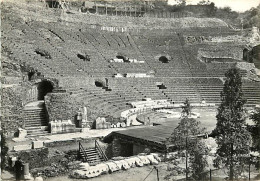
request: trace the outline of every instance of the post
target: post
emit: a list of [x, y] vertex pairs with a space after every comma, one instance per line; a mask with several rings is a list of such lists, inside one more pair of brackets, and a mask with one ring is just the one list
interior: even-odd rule
[[98, 9], [96, 1], [95, 2], [96, 14], [98, 14]]
[[210, 181], [212, 181], [212, 170], [210, 168]]
[[107, 1], [105, 4], [106, 14], [107, 16]]
[[135, 6], [135, 18], [137, 14], [136, 9], [136, 3]]
[[127, 6], [125, 2], [125, 16], [127, 16]]
[[154, 167], [157, 173], [157, 181], [159, 181], [159, 171], [157, 167], [155, 165]]
[[188, 158], [187, 147], [188, 143], [187, 145], [188, 140], [187, 142], [187, 136], [186, 138], [186, 181], [188, 178]]
[[249, 156], [249, 181], [250, 181], [251, 177], [250, 179], [250, 170], [251, 160]]
[[230, 170], [230, 178], [228, 178], [232, 181], [233, 181], [233, 143], [231, 143], [231, 157]]

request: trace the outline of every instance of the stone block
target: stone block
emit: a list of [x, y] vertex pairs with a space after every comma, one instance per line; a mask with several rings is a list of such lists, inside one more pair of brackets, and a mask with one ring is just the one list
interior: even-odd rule
[[32, 145], [30, 144], [26, 144], [28, 145], [17, 145], [13, 147], [13, 150], [16, 151], [28, 150], [32, 148]]
[[43, 178], [41, 176], [37, 176], [39, 177], [36, 177], [34, 181], [43, 181]]
[[107, 129], [111, 128], [111, 124], [112, 123], [108, 122], [106, 124]]
[[120, 128], [121, 127], [121, 123], [119, 121], [116, 125], [117, 128]]
[[21, 140], [21, 138], [25, 138], [27, 135], [27, 131], [25, 129], [19, 128], [18, 129], [19, 136], [18, 136]]
[[35, 149], [44, 147], [43, 142], [44, 141], [33, 141], [32, 144], [32, 149]]
[[123, 128], [127, 126], [126, 125], [123, 121], [121, 124], [121, 128], [122, 126]]
[[81, 132], [85, 133], [89, 132], [90, 128], [83, 128], [82, 127]]

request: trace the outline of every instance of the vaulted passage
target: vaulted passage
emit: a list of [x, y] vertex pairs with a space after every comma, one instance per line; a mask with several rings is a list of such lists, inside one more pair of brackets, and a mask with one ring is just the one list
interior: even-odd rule
[[104, 83], [100, 81], [95, 81], [95, 86], [98, 87], [105, 87]]
[[117, 59], [121, 59], [125, 62], [129, 62], [129, 59], [126, 57], [121, 55], [117, 55], [116, 57]]
[[260, 45], [256, 45], [258, 46], [253, 47], [251, 52], [252, 58], [252, 62], [255, 64], [256, 68], [260, 69]]
[[37, 48], [35, 51], [35, 52], [43, 57], [45, 57], [47, 59], [51, 59], [51, 57], [50, 53], [45, 50], [42, 50]]
[[44, 100], [44, 97], [47, 93], [52, 92], [53, 88], [53, 86], [51, 82], [49, 81], [43, 80], [45, 81], [43, 81], [39, 83], [38, 84], [38, 88], [37, 86], [38, 90], [38, 100]]
[[169, 59], [167, 57], [163, 56], [162, 55], [159, 59], [160, 62], [165, 63], [169, 63]]
[[59, 2], [55, 0], [47, 0], [49, 1], [45, 1], [49, 8], [59, 8], [60, 6]]
[[32, 80], [34, 75], [35, 75], [35, 71], [32, 71], [28, 72], [28, 80], [31, 81]]
[[84, 61], [90, 61], [90, 57], [88, 55], [84, 55], [79, 53], [77, 55], [78, 58], [83, 60]]

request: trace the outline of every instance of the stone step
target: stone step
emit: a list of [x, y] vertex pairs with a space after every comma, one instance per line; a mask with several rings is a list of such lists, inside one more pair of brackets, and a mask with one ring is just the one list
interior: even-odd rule
[[25, 113], [25, 117], [45, 117], [46, 115], [46, 113], [36, 114], [29, 114]]
[[[84, 152], [82, 151], [79, 153], [81, 157], [84, 161], [86, 161], [91, 165], [95, 165], [105, 160], [99, 155], [99, 154], [95, 148], [92, 148], [84, 150]], [[87, 159], [85, 159], [85, 155], [87, 156]], [[84, 153], [85, 151], [85, 154]]]
[[42, 123], [44, 122], [45, 123], [49, 122], [45, 119], [25, 119], [24, 118], [25, 122], [31, 123], [35, 122]]
[[39, 112], [46, 111], [42, 108], [30, 109], [26, 108], [28, 109], [23, 109], [23, 111], [28, 113]]
[[46, 136], [51, 134], [47, 132], [48, 133], [42, 133], [32, 134], [28, 134], [28, 137], [33, 137]]
[[48, 132], [34, 132], [30, 133], [27, 133], [27, 136], [31, 137], [32, 136], [39, 136], [48, 135]]
[[25, 117], [24, 120], [29, 120], [27, 121], [34, 120], [45, 120], [45, 118], [43, 117], [37, 117], [33, 118]]
[[27, 130], [27, 133], [38, 132], [49, 132], [44, 130], [43, 130], [39, 128], [40, 129], [31, 129]]

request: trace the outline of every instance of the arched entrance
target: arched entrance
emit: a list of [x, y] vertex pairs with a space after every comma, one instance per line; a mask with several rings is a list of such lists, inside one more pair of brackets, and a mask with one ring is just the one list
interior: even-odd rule
[[169, 63], [169, 59], [165, 56], [161, 56], [160, 58], [159, 56], [159, 61], [163, 63]]
[[42, 80], [44, 81], [39, 82], [37, 87], [38, 91], [38, 100], [44, 100], [44, 96], [48, 93], [53, 91], [53, 87], [54, 89], [52, 82], [51, 82], [47, 80]]
[[45, 0], [45, 4], [46, 2], [48, 6], [50, 8], [59, 8], [60, 6], [59, 1], [55, 0]]
[[84, 61], [90, 61], [90, 59], [89, 55], [85, 54], [78, 53], [77, 56], [78, 58]]
[[117, 55], [116, 57], [117, 59], [121, 59], [125, 62], [129, 62], [129, 58], [125, 56], [121, 55]]
[[256, 45], [258, 46], [253, 47], [251, 52], [252, 62], [255, 64], [256, 68], [260, 69], [260, 45]]
[[105, 87], [104, 82], [100, 81], [95, 81], [95, 86], [98, 87]]
[[29, 71], [28, 74], [28, 80], [31, 81], [32, 80], [34, 75], [35, 75], [35, 72], [33, 71]]

